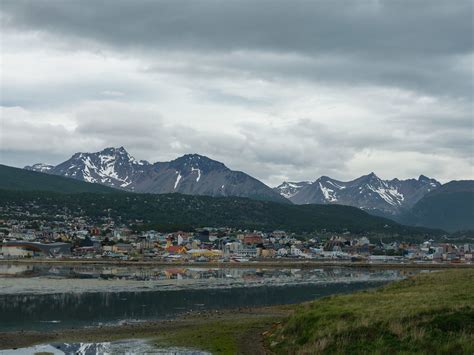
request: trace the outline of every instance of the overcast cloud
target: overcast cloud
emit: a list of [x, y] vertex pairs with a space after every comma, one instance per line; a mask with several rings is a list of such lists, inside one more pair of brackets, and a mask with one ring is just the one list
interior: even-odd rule
[[0, 4], [1, 37], [0, 118], [0, 163], [21, 166], [41, 161], [56, 164], [78, 151], [96, 151], [108, 146], [123, 146], [138, 159], [154, 161], [170, 160], [185, 153], [200, 153], [221, 161], [231, 168], [244, 171], [273, 186], [284, 180], [313, 180], [323, 174], [340, 179], [350, 179], [373, 171], [383, 178], [409, 178], [424, 174], [443, 181], [474, 178], [473, 33], [473, 1], [246, 1], [151, 1], [114, 0], [96, 1], [2, 0]]

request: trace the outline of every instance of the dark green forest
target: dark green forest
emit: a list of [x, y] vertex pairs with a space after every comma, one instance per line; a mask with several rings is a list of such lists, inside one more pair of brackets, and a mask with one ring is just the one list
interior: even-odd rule
[[117, 192], [118, 190], [98, 184], [89, 183], [69, 178], [26, 170], [7, 166], [0, 164], [0, 189], [8, 190], [29, 191], [47, 191], [63, 193], [99, 192]]
[[280, 229], [297, 233], [310, 233], [316, 231], [349, 232], [357, 234], [366, 233], [378, 233], [390, 235], [412, 236], [439, 235], [443, 232], [420, 228], [404, 226], [386, 218], [373, 216], [357, 208], [338, 205], [291, 205], [233, 197], [215, 197], [168, 194], [100, 193], [89, 193], [67, 194], [44, 192], [12, 191], [1, 190], [0, 195], [0, 205], [5, 206], [24, 206], [23, 208], [38, 212], [47, 217], [66, 212], [72, 215], [87, 216], [97, 220], [107, 217], [131, 225], [138, 225], [142, 228], [165, 229], [170, 227], [188, 229], [203, 227], [230, 227], [244, 229], [269, 231]]

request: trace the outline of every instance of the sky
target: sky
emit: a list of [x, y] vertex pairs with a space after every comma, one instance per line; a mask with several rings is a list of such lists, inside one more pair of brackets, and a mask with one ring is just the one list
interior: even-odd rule
[[186, 153], [198, 153], [223, 162], [231, 169], [244, 171], [273, 187], [284, 181], [314, 180], [323, 174], [345, 181], [372, 172], [383, 178], [412, 178], [423, 174], [445, 182], [456, 179], [474, 179], [474, 39], [474, 1], [364, 0], [353, 1], [207, 0], [135, 0], [60, 0], [0, 0], [0, 163], [17, 167], [39, 162], [58, 164], [77, 152], [94, 152], [110, 146], [123, 146], [136, 158], [153, 162], [170, 160]]

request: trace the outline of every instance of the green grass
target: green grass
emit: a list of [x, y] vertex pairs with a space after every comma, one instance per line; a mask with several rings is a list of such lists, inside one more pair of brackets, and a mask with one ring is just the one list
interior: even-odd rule
[[318, 353], [324, 354], [399, 353], [452, 354], [472, 354], [474, 350], [474, 270], [452, 270], [419, 275], [400, 282], [393, 283], [383, 288], [346, 295], [333, 296], [299, 306], [294, 314], [280, 327], [269, 334], [266, 340], [271, 350], [277, 353], [311, 354]]
[[273, 323], [277, 318], [256, 318], [250, 317], [246, 319], [238, 318], [234, 320], [213, 320], [211, 318], [208, 322], [188, 326], [161, 332], [159, 336], [151, 342], [158, 347], [183, 347], [204, 350], [208, 351], [214, 354], [223, 354], [252, 353], [258, 348], [258, 343], [261, 339], [261, 333]]

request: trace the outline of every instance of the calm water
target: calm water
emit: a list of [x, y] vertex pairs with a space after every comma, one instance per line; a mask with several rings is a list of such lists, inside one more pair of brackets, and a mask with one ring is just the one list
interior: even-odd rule
[[37, 330], [48, 330], [104, 324], [167, 318], [190, 311], [297, 303], [336, 293], [342, 293], [379, 286], [387, 282], [405, 277], [407, 272], [396, 270], [361, 270], [345, 268], [315, 269], [236, 269], [114, 267], [84, 266], [80, 267], [35, 265], [31, 266], [0, 265], [0, 331]]

